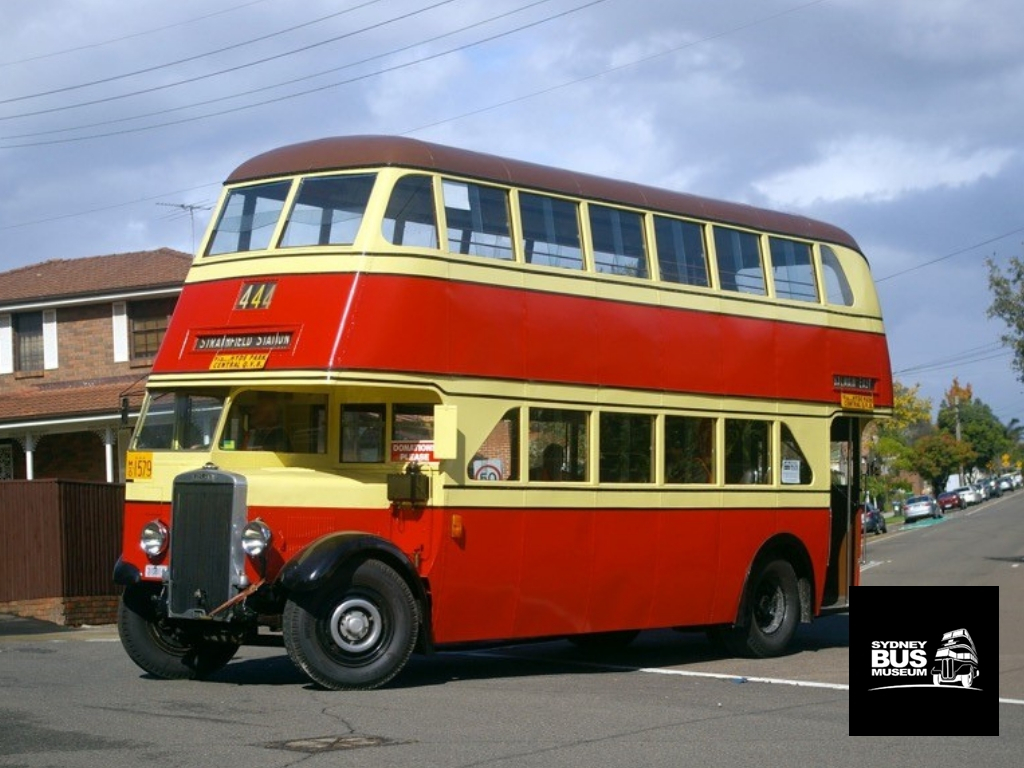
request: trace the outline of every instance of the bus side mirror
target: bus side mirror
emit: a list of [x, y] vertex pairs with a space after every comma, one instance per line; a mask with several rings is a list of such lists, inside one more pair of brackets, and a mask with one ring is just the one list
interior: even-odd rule
[[458, 446], [457, 435], [457, 406], [451, 405], [434, 405], [434, 439], [433, 456], [434, 460], [456, 459]]

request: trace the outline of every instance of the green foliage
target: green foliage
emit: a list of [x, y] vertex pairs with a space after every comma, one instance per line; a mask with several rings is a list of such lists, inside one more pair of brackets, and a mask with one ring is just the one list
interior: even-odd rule
[[1001, 341], [1013, 351], [1012, 365], [1017, 372], [1018, 379], [1024, 382], [1024, 260], [1017, 257], [1011, 257], [1005, 275], [991, 259], [985, 260], [989, 270], [989, 283], [994, 299], [988, 310], [988, 316], [1001, 319], [1008, 328], [1008, 332], [1002, 335]]
[[977, 455], [970, 445], [964, 441], [957, 441], [955, 437], [947, 432], [941, 431], [921, 438], [914, 445], [910, 457], [912, 469], [931, 483], [934, 492], [938, 493], [945, 489], [949, 476], [964, 466], [973, 466]]
[[971, 447], [975, 453], [974, 461], [964, 465], [969, 468], [992, 470], [1001, 464], [1001, 455], [1009, 452], [1012, 447], [1006, 428], [995, 416], [989, 406], [979, 400], [973, 398], [966, 401], [959, 401], [954, 404], [945, 403], [940, 407], [937, 419], [938, 427], [953, 436], [957, 435], [957, 421], [959, 421], [961, 439]]

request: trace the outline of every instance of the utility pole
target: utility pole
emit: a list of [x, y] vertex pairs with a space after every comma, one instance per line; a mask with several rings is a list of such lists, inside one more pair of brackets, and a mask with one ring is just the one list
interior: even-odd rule
[[[954, 398], [955, 432], [956, 441], [960, 443], [962, 438], [961, 431], [960, 409], [959, 400], [959, 395], [955, 393]], [[959, 481], [958, 486], [966, 485], [963, 465], [961, 464], [959, 468]]]

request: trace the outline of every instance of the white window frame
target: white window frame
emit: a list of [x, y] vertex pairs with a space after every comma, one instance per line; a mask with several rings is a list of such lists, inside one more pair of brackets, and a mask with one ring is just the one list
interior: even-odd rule
[[10, 374], [14, 372], [14, 357], [13, 340], [12, 317], [10, 314], [2, 314], [0, 317], [0, 375], [5, 374]]
[[43, 338], [44, 370], [53, 370], [59, 368], [58, 343], [58, 332], [56, 314], [56, 309], [51, 309], [42, 311], [43, 327]]
[[112, 303], [113, 362], [128, 362], [130, 354], [129, 336], [127, 310], [127, 303], [122, 301]]

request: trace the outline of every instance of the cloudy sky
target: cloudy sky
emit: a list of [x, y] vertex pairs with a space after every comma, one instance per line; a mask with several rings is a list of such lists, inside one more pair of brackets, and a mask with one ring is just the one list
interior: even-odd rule
[[985, 315], [991, 300], [985, 259], [1001, 264], [1024, 252], [1024, 3], [1009, 0], [465, 0], [5, 0], [0, 52], [0, 271], [47, 260], [169, 247], [191, 252], [206, 226], [223, 178], [245, 158], [276, 146], [331, 135], [398, 134], [817, 217], [850, 231], [868, 255], [879, 283], [895, 375], [937, 404], [955, 376], [1003, 420], [1024, 419], [1024, 392], [999, 341], [1003, 326]]

